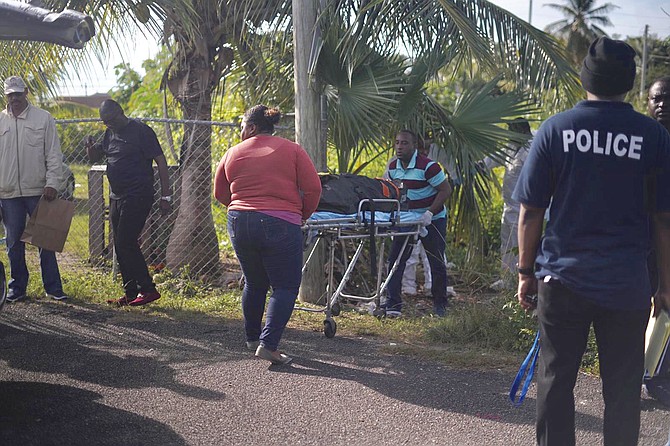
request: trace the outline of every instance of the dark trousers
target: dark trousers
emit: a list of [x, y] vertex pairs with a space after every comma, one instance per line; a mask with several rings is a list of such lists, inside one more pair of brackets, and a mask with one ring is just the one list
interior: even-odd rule
[[614, 310], [597, 305], [575, 294], [555, 279], [546, 284], [543, 280], [539, 284], [538, 315], [541, 347], [537, 377], [537, 441], [540, 446], [575, 445], [575, 405], [573, 392], [582, 357], [586, 348], [590, 327], [593, 323], [598, 350], [602, 389], [605, 406], [603, 433], [605, 446], [626, 446], [637, 445], [640, 425], [640, 395], [644, 364], [644, 336], [650, 310]]
[[[447, 305], [447, 273], [445, 261], [446, 237], [446, 218], [441, 218], [433, 221], [427, 228], [428, 234], [420, 239], [426, 251], [432, 273], [432, 286], [431, 291], [434, 301], [435, 310], [442, 311]], [[393, 240], [388, 261], [389, 270], [400, 255], [401, 259], [397, 270], [391, 277], [387, 289], [386, 309], [402, 311], [401, 284], [407, 260], [411, 254], [412, 245], [407, 244], [405, 251], [401, 254], [402, 245], [408, 236], [395, 236]]]
[[[228, 210], [228, 232], [245, 278], [245, 284], [242, 296], [242, 307], [247, 341], [259, 340], [262, 345], [273, 352], [277, 349], [286, 325], [292, 314], [302, 278], [302, 232], [300, 226], [259, 212]], [[272, 289], [267, 308], [265, 325], [261, 327], [268, 291]]]
[[110, 200], [110, 215], [114, 239], [114, 246], [124, 286], [125, 294], [129, 299], [134, 299], [139, 292], [149, 292], [157, 290], [148, 271], [147, 265], [140, 248], [138, 239], [151, 209], [153, 202], [153, 197], [126, 197], [126, 198]]

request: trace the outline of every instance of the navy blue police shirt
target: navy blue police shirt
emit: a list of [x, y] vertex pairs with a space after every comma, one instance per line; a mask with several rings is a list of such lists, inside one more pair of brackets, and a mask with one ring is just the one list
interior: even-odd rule
[[[514, 199], [530, 207], [549, 208], [549, 217], [536, 261], [539, 268], [536, 277], [542, 278], [548, 275], [558, 279], [573, 292], [602, 306], [618, 309], [642, 309], [650, 307], [651, 295], [647, 267], [647, 256], [650, 249], [650, 207], [660, 211], [670, 211], [670, 135], [659, 123], [633, 110], [632, 105], [622, 102], [582, 101], [572, 109], [556, 115], [545, 121], [536, 134], [513, 195]], [[656, 176], [658, 192], [652, 206], [647, 192], [649, 179], [661, 169], [664, 173]]]
[[130, 119], [127, 125], [119, 131], [106, 130], [102, 144], [102, 149], [107, 159], [107, 174], [111, 191], [110, 197], [114, 199], [120, 199], [128, 197], [152, 197], [154, 193], [153, 159], [163, 154], [162, 150], [155, 133], [148, 125], [134, 119]]

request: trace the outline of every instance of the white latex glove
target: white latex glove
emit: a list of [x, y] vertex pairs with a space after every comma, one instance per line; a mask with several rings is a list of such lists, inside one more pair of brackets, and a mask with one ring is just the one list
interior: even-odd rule
[[427, 210], [422, 215], [420, 219], [420, 224], [425, 227], [429, 226], [432, 222], [433, 213], [431, 211]]

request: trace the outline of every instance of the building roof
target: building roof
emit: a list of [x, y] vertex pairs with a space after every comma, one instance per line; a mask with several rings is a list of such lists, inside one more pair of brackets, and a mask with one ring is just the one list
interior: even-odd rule
[[76, 104], [83, 105], [88, 107], [97, 109], [101, 104], [104, 100], [111, 99], [110, 95], [106, 93], [97, 93], [87, 96], [60, 96], [55, 100], [59, 103], [71, 103]]

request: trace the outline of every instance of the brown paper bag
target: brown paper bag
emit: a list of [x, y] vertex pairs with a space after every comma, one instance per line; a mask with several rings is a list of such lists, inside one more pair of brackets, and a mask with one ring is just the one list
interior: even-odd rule
[[20, 240], [50, 251], [62, 252], [65, 244], [75, 209], [75, 202], [64, 200], [57, 198], [49, 202], [42, 197], [28, 222]]
[[670, 359], [665, 359], [665, 355], [670, 354], [668, 344], [670, 341], [670, 313], [662, 310], [657, 318], [650, 317], [646, 333], [645, 368], [645, 376], [652, 377], [659, 373], [661, 364], [665, 361], [670, 361]]

